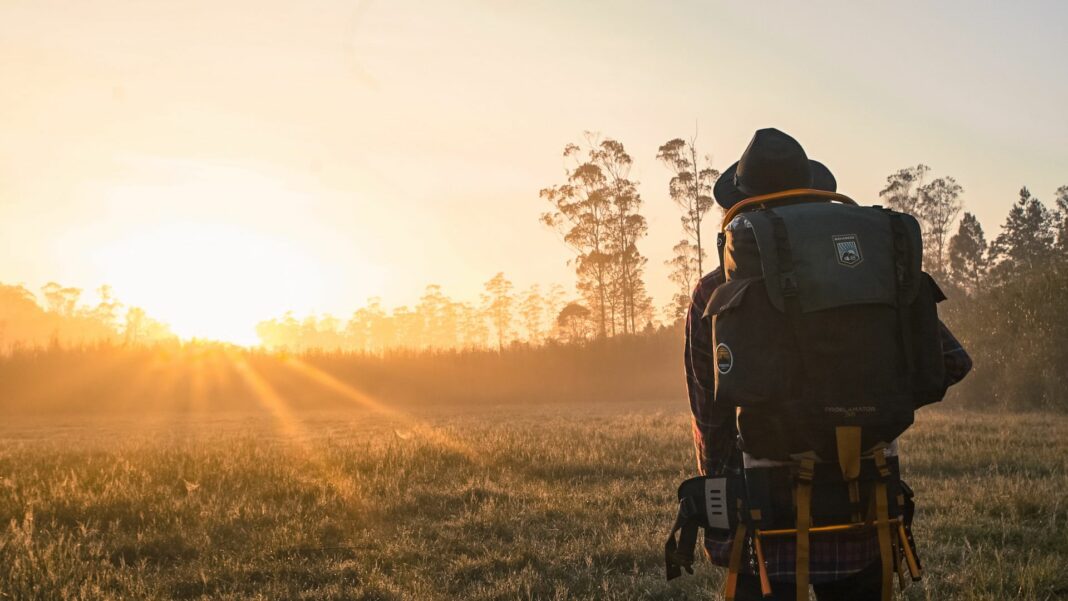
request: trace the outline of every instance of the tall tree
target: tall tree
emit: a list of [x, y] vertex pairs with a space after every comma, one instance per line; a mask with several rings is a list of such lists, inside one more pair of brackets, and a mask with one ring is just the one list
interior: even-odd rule
[[646, 221], [640, 213], [641, 199], [637, 191], [637, 183], [629, 178], [632, 161], [620, 143], [611, 139], [602, 139], [587, 131], [585, 147], [570, 143], [565, 147], [564, 156], [571, 163], [565, 169], [566, 183], [540, 190], [540, 195], [552, 204], [554, 210], [541, 215], [542, 222], [560, 231], [565, 241], [576, 253], [577, 287], [595, 311], [598, 335], [616, 334], [617, 325], [625, 332], [634, 329], [636, 300], [645, 259], [637, 249], [636, 243], [647, 231]]
[[463, 334], [463, 346], [467, 348], [484, 348], [488, 345], [489, 333], [485, 314], [481, 308], [465, 302], [460, 304], [457, 308]]
[[556, 337], [557, 327], [556, 329], [557, 318], [562, 308], [565, 307], [567, 295], [563, 287], [558, 284], [553, 284], [544, 296], [543, 314], [545, 318], [544, 323], [548, 324], [548, 329], [547, 336]]
[[913, 215], [919, 218], [919, 205], [921, 201], [919, 190], [923, 187], [925, 179], [930, 171], [929, 167], [923, 164], [919, 164], [913, 167], [904, 168], [887, 177], [887, 185], [880, 191], [879, 196], [885, 201], [888, 208]]
[[393, 341], [392, 348], [413, 349], [423, 348], [423, 324], [421, 315], [416, 311], [405, 305], [393, 308], [389, 321], [392, 327]]
[[425, 329], [425, 346], [433, 348], [452, 348], [458, 346], [459, 338], [459, 322], [456, 305], [443, 293], [440, 285], [432, 284], [427, 286], [415, 310], [421, 315]]
[[683, 212], [681, 219], [683, 230], [695, 242], [698, 273], [703, 273], [703, 260], [706, 255], [702, 235], [702, 225], [705, 215], [714, 205], [712, 189], [721, 172], [712, 167], [710, 157], [699, 155], [695, 142], [696, 136], [688, 142], [680, 138], [670, 140], [659, 147], [657, 156], [674, 174], [669, 184], [669, 193], [673, 201]]
[[590, 158], [606, 175], [607, 192], [612, 208], [612, 217], [610, 223], [610, 252], [615, 260], [616, 276], [613, 288], [616, 292], [614, 299], [619, 309], [623, 334], [635, 332], [638, 312], [644, 290], [642, 275], [647, 259], [640, 254], [636, 242], [647, 233], [647, 222], [640, 212], [642, 200], [637, 190], [637, 183], [629, 178], [633, 160], [620, 142], [606, 138], [590, 150]]
[[949, 242], [948, 254], [949, 274], [953, 282], [973, 295], [979, 291], [987, 266], [987, 255], [988, 245], [981, 225], [977, 218], [971, 213], [965, 212], [960, 222], [957, 233], [953, 236]]
[[165, 324], [152, 318], [142, 309], [138, 307], [130, 307], [126, 312], [123, 336], [125, 344], [141, 344], [163, 340], [174, 339], [173, 335]]
[[1040, 200], [1032, 196], [1026, 186], [1020, 189], [1018, 201], [1011, 208], [1001, 232], [993, 242], [992, 253], [997, 262], [995, 269], [1002, 276], [1009, 277], [1020, 272], [1029, 272], [1049, 264], [1053, 255], [1056, 242], [1056, 234], [1054, 216]]
[[571, 302], [561, 310], [557, 318], [557, 326], [566, 342], [575, 343], [587, 340], [593, 331], [591, 313], [588, 308], [577, 302]]
[[74, 287], [65, 287], [55, 282], [48, 282], [42, 289], [42, 293], [44, 297], [47, 310], [65, 317], [71, 317], [75, 315], [78, 303], [81, 296], [82, 290]]
[[1068, 185], [1057, 188], [1055, 203], [1057, 249], [1060, 262], [1062, 266], [1068, 266]]
[[512, 313], [512, 307], [514, 303], [513, 284], [500, 272], [484, 284], [485, 294], [483, 298], [483, 304], [495, 329], [498, 345], [498, 352], [503, 351], [504, 344], [510, 330]]
[[927, 270], [937, 275], [945, 273], [946, 267], [946, 247], [952, 226], [963, 207], [960, 197], [964, 189], [951, 177], [941, 177], [921, 186], [918, 190], [919, 204], [918, 208], [924, 236], [925, 259], [927, 259]]
[[529, 343], [535, 345], [540, 343], [544, 337], [543, 324], [543, 317], [545, 300], [541, 294], [539, 285], [534, 284], [524, 292], [519, 302], [519, 313], [526, 331], [526, 338]]
[[666, 313], [669, 320], [674, 322], [684, 317], [689, 306], [692, 292], [702, 274], [700, 264], [698, 247], [687, 239], [683, 239], [673, 247], [674, 257], [664, 263], [672, 269], [668, 277], [677, 287], [671, 301], [666, 309]]
[[608, 327], [608, 296], [610, 257], [608, 252], [609, 232], [607, 222], [610, 218], [611, 208], [606, 192], [606, 179], [602, 170], [584, 157], [582, 148], [575, 144], [567, 144], [562, 155], [572, 163], [565, 170], [566, 180], [564, 184], [542, 189], [539, 194], [553, 205], [554, 211], [544, 213], [541, 218], [542, 222], [562, 233], [564, 241], [576, 254], [577, 287], [595, 309], [598, 334], [602, 337], [606, 335]]

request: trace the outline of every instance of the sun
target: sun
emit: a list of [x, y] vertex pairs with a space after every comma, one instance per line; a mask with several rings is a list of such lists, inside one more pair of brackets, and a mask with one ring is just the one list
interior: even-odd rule
[[157, 225], [117, 239], [101, 250], [98, 256], [102, 273], [119, 298], [132, 305], [142, 307], [149, 315], [168, 324], [173, 332], [183, 339], [204, 338], [246, 346], [259, 344], [254, 327], [259, 321], [280, 315], [287, 310], [307, 310], [327, 293], [321, 266], [286, 241], [236, 224], [195, 221], [176, 221]]

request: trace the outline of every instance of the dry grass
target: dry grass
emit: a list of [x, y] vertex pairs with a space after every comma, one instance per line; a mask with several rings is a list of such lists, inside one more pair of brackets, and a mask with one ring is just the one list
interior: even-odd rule
[[[58, 420], [21, 418], [0, 425], [0, 599], [706, 599], [718, 597], [720, 572], [703, 564], [696, 575], [668, 584], [662, 580], [661, 545], [673, 514], [673, 490], [693, 465], [686, 411], [676, 403], [579, 407], [546, 405], [524, 410], [502, 407], [438, 412], [419, 424], [361, 413], [307, 414], [286, 425], [286, 415], [251, 417]], [[908, 599], [1051, 599], [1068, 597], [1068, 418], [1039, 415], [1013, 416], [925, 411], [904, 442], [906, 476], [917, 491], [921, 510], [917, 534], [930, 577], [908, 591]]]

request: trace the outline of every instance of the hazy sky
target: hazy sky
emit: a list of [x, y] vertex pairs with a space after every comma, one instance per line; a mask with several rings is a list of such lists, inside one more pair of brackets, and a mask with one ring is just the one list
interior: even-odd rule
[[573, 282], [566, 248], [537, 219], [546, 206], [537, 191], [563, 179], [562, 146], [592, 129], [621, 140], [634, 157], [651, 231], [639, 248], [650, 258], [647, 282], [659, 307], [672, 292], [663, 264], [682, 231], [666, 190], [668, 171], [654, 159], [661, 142], [699, 132], [698, 144], [721, 170], [738, 157], [756, 128], [774, 126], [789, 132], [837, 175], [839, 190], [872, 204], [888, 173], [921, 161], [964, 185], [966, 203], [993, 236], [1022, 184], [1047, 202], [1068, 179], [1068, 98], [1066, 16], [1060, 3], [650, 2], [442, 2], [240, 1], [0, 0], [0, 237], [7, 243], [0, 281], [38, 287], [49, 280], [90, 288], [109, 282], [123, 300], [142, 305], [182, 333], [250, 340], [255, 321], [287, 310], [347, 312], [377, 294], [389, 305], [415, 302], [426, 283], [438, 283], [454, 298], [475, 298], [487, 278], [502, 270], [519, 285]]

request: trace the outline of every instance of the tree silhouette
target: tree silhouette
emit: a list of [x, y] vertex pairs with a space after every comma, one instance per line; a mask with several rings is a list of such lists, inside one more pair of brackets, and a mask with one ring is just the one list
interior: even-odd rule
[[543, 307], [544, 323], [548, 324], [550, 331], [546, 334], [557, 338], [557, 319], [561, 310], [567, 303], [567, 294], [562, 286], [558, 284], [553, 284], [543, 298], [544, 303]]
[[67, 317], [73, 316], [82, 292], [80, 289], [71, 287], [64, 287], [55, 282], [49, 282], [42, 288], [42, 292], [45, 299], [47, 310], [62, 316]]
[[709, 156], [700, 156], [695, 144], [696, 137], [688, 142], [680, 138], [673, 139], [660, 146], [656, 157], [675, 173], [669, 183], [669, 193], [673, 201], [683, 212], [681, 219], [684, 232], [693, 240], [695, 248], [694, 254], [697, 264], [697, 272], [704, 274], [703, 261], [705, 255], [701, 226], [706, 214], [714, 205], [712, 189], [721, 172], [712, 168]]
[[988, 247], [982, 227], [977, 218], [971, 213], [966, 212], [960, 222], [957, 233], [950, 239], [948, 252], [949, 274], [954, 283], [969, 292], [974, 294], [979, 290], [987, 270], [987, 255]]
[[593, 332], [593, 325], [591, 321], [591, 313], [588, 308], [577, 302], [571, 302], [561, 310], [557, 318], [557, 324], [565, 341], [572, 344], [587, 341]]
[[1018, 201], [1012, 206], [1000, 233], [994, 241], [991, 249], [993, 256], [997, 263], [994, 269], [1006, 281], [1014, 275], [1023, 272], [1030, 272], [1049, 264], [1053, 256], [1056, 239], [1054, 216], [1040, 200], [1032, 196], [1027, 186], [1021, 188]]
[[1062, 262], [1068, 262], [1068, 185], [1057, 188], [1056, 194], [1055, 204], [1056, 234], [1056, 245], [1058, 254]]
[[702, 274], [700, 264], [697, 246], [684, 238], [673, 247], [674, 257], [664, 263], [672, 269], [668, 277], [678, 287], [666, 309], [667, 318], [673, 322], [685, 317], [689, 306], [692, 292]]
[[919, 206], [921, 199], [919, 192], [923, 185], [926, 177], [930, 171], [929, 167], [923, 164], [919, 164], [913, 167], [904, 168], [887, 177], [887, 184], [879, 194], [889, 208], [919, 217]]
[[539, 344], [544, 337], [543, 318], [545, 300], [540, 293], [540, 287], [536, 283], [524, 292], [519, 302], [519, 313], [526, 331], [527, 341], [531, 344]]
[[433, 284], [427, 286], [417, 308], [417, 312], [422, 316], [425, 331], [424, 336], [425, 346], [432, 348], [454, 348], [460, 345], [458, 306], [446, 296], [439, 285]]
[[927, 182], [931, 169], [922, 163], [912, 167], [901, 169], [887, 177], [887, 184], [879, 194], [888, 208], [913, 215], [920, 222], [924, 243], [925, 269], [936, 276], [945, 274], [947, 267], [946, 247], [952, 227], [963, 206], [960, 197], [964, 189], [951, 177], [943, 177]]
[[637, 183], [629, 178], [632, 160], [618, 141], [607, 139], [591, 150], [590, 157], [607, 175], [608, 194], [611, 201], [612, 210], [610, 251], [615, 259], [618, 272], [611, 289], [616, 292], [611, 296], [621, 313], [621, 329], [624, 334], [635, 332], [638, 315], [642, 308], [644, 291], [642, 276], [647, 259], [641, 255], [637, 248], [637, 241], [647, 233], [647, 221], [639, 212], [642, 202], [637, 190]]
[[489, 335], [489, 331], [484, 313], [480, 307], [476, 307], [468, 303], [463, 303], [458, 306], [459, 318], [464, 336], [463, 344], [469, 348], [484, 348], [488, 345]]
[[963, 189], [953, 177], [943, 177], [934, 180], [920, 187], [918, 191], [919, 201], [919, 216], [923, 225], [925, 257], [927, 261], [927, 270], [936, 276], [944, 273], [946, 269], [946, 245], [948, 241], [950, 229], [962, 209], [963, 204], [960, 199]]
[[497, 340], [498, 352], [503, 351], [505, 340], [507, 339], [511, 324], [512, 308], [514, 303], [513, 284], [504, 276], [503, 272], [499, 272], [484, 285], [486, 293], [483, 297], [483, 305], [494, 327]]
[[565, 243], [576, 252], [577, 287], [596, 312], [599, 336], [615, 335], [618, 326], [624, 333], [634, 331], [642, 286], [641, 282], [642, 272], [646, 260], [637, 249], [636, 243], [647, 231], [646, 221], [639, 211], [642, 202], [635, 182], [629, 178], [632, 161], [620, 142], [610, 139], [601, 139], [587, 131], [585, 147], [570, 143], [565, 148], [563, 156], [572, 163], [565, 169], [566, 183], [540, 190], [540, 195], [553, 205], [554, 210], [543, 214], [541, 218], [543, 223], [561, 232]]

